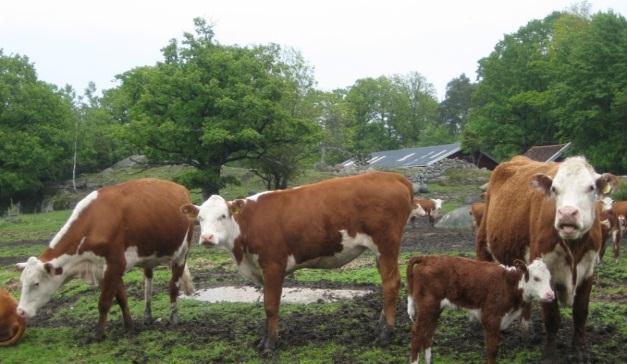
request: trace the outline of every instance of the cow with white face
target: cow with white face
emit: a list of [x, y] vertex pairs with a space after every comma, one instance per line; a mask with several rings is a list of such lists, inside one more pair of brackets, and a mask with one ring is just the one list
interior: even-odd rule
[[[556, 350], [556, 337], [560, 321], [559, 302], [573, 307], [574, 334], [573, 341], [577, 358], [584, 362], [587, 358], [585, 327], [596, 259], [602, 245], [602, 232], [600, 215], [597, 209], [599, 202], [618, 185], [618, 179], [612, 173], [598, 174], [583, 157], [571, 157], [560, 163], [544, 163], [533, 161], [525, 157], [519, 156], [501, 164], [492, 172], [487, 193], [485, 211], [476, 236], [476, 248], [478, 259], [494, 261], [510, 265], [516, 259], [530, 261], [541, 258], [551, 272], [551, 283], [558, 299], [542, 306], [546, 337], [544, 359], [549, 362], [555, 360]], [[529, 308], [527, 308], [522, 320], [523, 328], [529, 327]]]
[[17, 311], [22, 318], [30, 318], [36, 315], [38, 309], [45, 305], [64, 282], [76, 277], [101, 286], [101, 293], [98, 308], [100, 314], [95, 334], [96, 339], [103, 339], [108, 312], [115, 298], [121, 309], [125, 327], [129, 329], [133, 326], [123, 282], [123, 275], [136, 266], [143, 268], [145, 277], [145, 304], [144, 318], [147, 323], [152, 321], [151, 304], [153, 268], [160, 265], [169, 265], [172, 271], [169, 288], [171, 307], [170, 321], [175, 325], [178, 321], [176, 300], [181, 287], [188, 295], [194, 290], [186, 263], [187, 254], [194, 226], [180, 210], [180, 206], [190, 202], [189, 193], [185, 187], [171, 182], [148, 178], [130, 181], [116, 185], [104, 187], [91, 193], [78, 203], [68, 220], [51, 241], [47, 249], [39, 257], [30, 257], [26, 262], [16, 264], [22, 272], [20, 279], [22, 284], [21, 295]]
[[217, 195], [212, 196], [200, 206], [189, 204], [181, 207], [182, 211], [199, 222], [201, 231], [199, 241], [201, 245], [222, 247], [231, 252], [241, 274], [253, 282], [264, 287], [264, 303], [266, 314], [265, 336], [260, 342], [260, 349], [265, 353], [271, 352], [275, 347], [278, 337], [278, 315], [283, 281], [286, 274], [301, 268], [339, 268], [367, 250], [372, 251], [377, 258], [377, 265], [382, 279], [384, 302], [380, 323], [380, 340], [385, 341], [394, 325], [400, 280], [398, 269], [398, 258], [403, 231], [412, 209], [417, 215], [421, 211], [412, 204], [413, 191], [411, 183], [404, 177], [395, 173], [373, 172], [357, 176], [331, 179], [317, 183], [284, 190], [266, 192], [240, 200], [228, 201]]
[[611, 182], [616, 183], [616, 177], [607, 173], [602, 175], [597, 174], [583, 157], [572, 157], [561, 163], [554, 178], [542, 173], [534, 175], [532, 179], [533, 185], [555, 201], [555, 209], [554, 226], [561, 238], [565, 240], [573, 240], [580, 239], [592, 226], [596, 216], [595, 203], [612, 189]]

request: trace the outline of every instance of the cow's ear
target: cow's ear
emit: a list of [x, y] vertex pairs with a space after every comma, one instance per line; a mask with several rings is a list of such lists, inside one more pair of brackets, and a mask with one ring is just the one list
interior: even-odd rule
[[525, 262], [519, 259], [515, 259], [513, 262], [514, 266], [517, 270], [519, 270], [524, 273], [525, 278], [525, 282], [529, 280], [529, 273], [526, 265]]
[[63, 268], [61, 267], [56, 267], [56, 268], [50, 263], [45, 263], [44, 266], [45, 271], [52, 275], [59, 275], [63, 273]]
[[16, 263], [16, 269], [19, 271], [23, 271], [25, 268], [27, 264], [26, 262], [18, 262], [20, 263]]
[[531, 180], [531, 185], [537, 190], [544, 193], [548, 196], [550, 195], [551, 187], [553, 182], [552, 178], [544, 174], [540, 173], [533, 175], [533, 176]]
[[198, 206], [191, 204], [188, 204], [181, 206], [180, 211], [184, 214], [191, 220], [195, 220], [198, 216], [199, 210]]
[[228, 203], [230, 215], [234, 215], [240, 212], [241, 210], [245, 205], [245, 200], [241, 199], [235, 199], [237, 200], [229, 201]]
[[617, 188], [619, 184], [619, 179], [614, 175], [609, 173], [605, 173], [601, 175], [596, 179], [596, 186], [600, 196], [602, 197], [608, 195]]

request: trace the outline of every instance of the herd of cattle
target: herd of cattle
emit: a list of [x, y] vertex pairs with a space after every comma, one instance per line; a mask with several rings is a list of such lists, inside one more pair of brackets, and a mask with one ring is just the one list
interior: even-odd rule
[[[416, 216], [428, 215], [432, 224], [443, 201], [414, 199], [411, 183], [402, 175], [386, 172], [371, 172], [355, 176], [337, 178], [285, 190], [271, 191], [230, 202], [215, 194], [198, 206], [192, 204], [187, 189], [175, 183], [154, 179], [141, 179], [103, 188], [93, 192], [79, 202], [69, 218], [42, 254], [17, 265], [21, 271], [21, 295], [18, 306], [6, 296], [7, 307], [0, 306], [0, 318], [12, 325], [0, 328], [0, 345], [12, 344], [24, 334], [25, 319], [33, 317], [63, 283], [75, 276], [100, 285], [99, 318], [95, 333], [97, 339], [104, 338], [108, 312], [115, 299], [120, 308], [126, 329], [133, 326], [122, 276], [136, 266], [143, 268], [145, 277], [145, 321], [151, 322], [152, 273], [155, 266], [168, 265], [172, 272], [169, 287], [172, 323], [178, 323], [177, 298], [181, 289], [190, 295], [193, 289], [186, 262], [195, 223], [200, 225], [199, 244], [224, 248], [231, 252], [240, 274], [262, 287], [266, 317], [265, 333], [258, 347], [264, 353], [271, 353], [277, 345], [280, 297], [285, 276], [299, 268], [338, 268], [367, 250], [373, 251], [382, 282], [383, 302], [377, 339], [384, 343], [393, 330], [401, 281], [398, 262], [401, 240], [406, 223]], [[612, 174], [599, 174], [581, 157], [572, 157], [561, 163], [538, 163], [523, 157], [516, 157], [494, 169], [483, 202], [471, 206], [476, 232], [476, 259], [441, 256], [411, 258], [407, 266], [408, 314], [412, 320], [411, 361], [417, 364], [420, 353], [428, 364], [431, 360], [432, 339], [441, 310], [448, 306], [466, 309], [478, 319], [484, 328], [487, 363], [495, 362], [501, 331], [519, 317], [523, 329], [530, 330], [531, 300], [540, 301], [546, 334], [543, 359], [554, 361], [556, 354], [556, 335], [560, 323], [559, 302], [573, 307], [574, 328], [573, 348], [579, 361], [587, 362], [585, 327], [594, 268], [602, 254], [605, 238], [611, 235], [616, 257], [626, 209], [625, 203], [611, 203], [605, 198], [619, 183]]]

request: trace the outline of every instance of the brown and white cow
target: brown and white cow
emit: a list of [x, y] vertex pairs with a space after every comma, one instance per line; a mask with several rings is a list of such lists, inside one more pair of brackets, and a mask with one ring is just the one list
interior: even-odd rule
[[199, 244], [216, 245], [231, 251], [241, 274], [264, 287], [264, 303], [266, 315], [265, 335], [260, 344], [260, 348], [266, 354], [274, 350], [278, 337], [278, 315], [283, 282], [286, 275], [300, 268], [338, 268], [352, 260], [367, 249], [375, 253], [377, 257], [377, 266], [382, 279], [384, 305], [381, 317], [381, 330], [379, 338], [384, 341], [394, 325], [400, 280], [397, 262], [402, 234], [412, 208], [412, 185], [406, 178], [398, 174], [383, 172], [374, 172], [355, 176], [337, 178], [284, 190], [266, 192], [241, 200], [229, 202], [217, 195], [212, 196], [200, 206], [188, 205], [182, 207], [183, 211], [199, 221], [201, 232]]
[[[439, 212], [442, 206], [443, 200], [439, 199], [424, 199], [414, 198], [414, 206], [420, 206], [425, 213], [429, 220], [430, 225], [433, 226], [435, 222], [435, 219], [439, 216]], [[426, 216], [424, 215], [418, 215], [421, 216]]]
[[26, 263], [18, 263], [18, 268], [23, 269], [21, 276], [22, 290], [17, 312], [24, 317], [33, 317], [38, 309], [48, 302], [56, 290], [65, 282], [75, 276], [100, 285], [101, 291], [99, 302], [99, 320], [96, 329], [96, 339], [103, 339], [107, 315], [114, 297], [121, 308], [125, 326], [129, 330], [132, 325], [122, 278], [123, 274], [136, 266], [143, 267], [145, 276], [145, 320], [151, 321], [152, 269], [158, 265], [171, 265], [172, 275], [169, 287], [172, 313], [170, 318], [173, 323], [178, 323], [176, 301], [181, 283], [187, 294], [191, 293], [191, 278], [186, 266], [187, 253], [191, 239], [193, 225], [179, 207], [190, 202], [189, 193], [185, 187], [172, 182], [153, 179], [139, 179], [116, 185], [102, 188], [91, 193], [78, 203], [66, 223], [51, 241], [48, 248], [38, 257], [30, 257]]
[[4, 289], [0, 287], [0, 347], [14, 345], [21, 339], [25, 332], [26, 327], [26, 323], [25, 319], [17, 314], [17, 303], [11, 294]]
[[[476, 237], [477, 257], [483, 260], [493, 260], [510, 265], [517, 258], [529, 262], [539, 258], [545, 262], [551, 273], [552, 284], [561, 302], [573, 306], [574, 331], [573, 346], [577, 360], [587, 360], [585, 328], [596, 257], [601, 247], [601, 223], [596, 208], [596, 202], [618, 185], [618, 179], [610, 174], [598, 175], [583, 157], [571, 157], [560, 163], [541, 163], [519, 156], [501, 164], [493, 171], [489, 184], [485, 214]], [[547, 336], [543, 356], [548, 361], [555, 355], [556, 345], [555, 341], [560, 322], [559, 306], [557, 300], [550, 303], [541, 303], [545, 328]]]
[[612, 246], [614, 258], [618, 259], [619, 255], [620, 243], [622, 236], [621, 220], [622, 216], [615, 213], [612, 201], [608, 196], [603, 201], [598, 203], [598, 208], [600, 216], [602, 231], [602, 245], [599, 254], [599, 264], [603, 259], [608, 241], [609, 239]]
[[472, 225], [473, 231], [476, 231], [479, 227], [484, 214], [485, 206], [485, 202], [478, 202], [471, 204], [471, 205], [469, 209], [469, 213], [473, 218]]
[[408, 313], [412, 321], [411, 360], [414, 364], [419, 362], [419, 351], [423, 353], [426, 364], [431, 363], [431, 354], [432, 340], [440, 313], [444, 307], [461, 308], [469, 311], [483, 324], [486, 350], [486, 362], [495, 363], [501, 331], [508, 327], [512, 321], [520, 317], [524, 304], [532, 300], [551, 301], [555, 298], [550, 285], [550, 272], [541, 260], [537, 259], [527, 266], [520, 260], [514, 260], [514, 267], [508, 267], [494, 263], [458, 257], [444, 256], [426, 256], [410, 258], [407, 269], [408, 295]]

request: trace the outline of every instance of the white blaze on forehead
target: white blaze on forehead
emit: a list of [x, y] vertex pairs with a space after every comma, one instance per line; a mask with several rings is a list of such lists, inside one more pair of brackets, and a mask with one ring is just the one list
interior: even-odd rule
[[528, 298], [544, 299], [548, 294], [553, 294], [550, 283], [551, 281], [551, 274], [545, 263], [540, 259], [535, 259], [532, 263], [527, 266], [527, 268], [529, 275], [528, 280], [526, 280], [524, 274], [521, 278], [518, 287], [523, 289], [524, 295]]
[[603, 211], [606, 211], [611, 209], [613, 204], [613, 200], [609, 197], [605, 197], [601, 200], [602, 202], [602, 207]]
[[98, 196], [98, 191], [93, 191], [80, 201], [79, 202], [74, 209], [71, 215], [59, 232], [55, 236], [52, 240], [49, 245], [50, 248], [54, 248], [59, 242], [67, 232], [71, 226], [78, 218], [83, 210], [93, 202]]
[[437, 210], [441, 209], [443, 201], [444, 200], [438, 199], [433, 199], [430, 201], [433, 201], [435, 205], [435, 210]]

